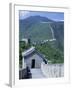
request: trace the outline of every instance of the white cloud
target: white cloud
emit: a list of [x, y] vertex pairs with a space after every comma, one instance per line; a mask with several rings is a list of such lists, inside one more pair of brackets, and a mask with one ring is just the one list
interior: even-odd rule
[[24, 18], [28, 17], [30, 12], [28, 11], [21, 11], [19, 12], [20, 18], [20, 19], [24, 19]]

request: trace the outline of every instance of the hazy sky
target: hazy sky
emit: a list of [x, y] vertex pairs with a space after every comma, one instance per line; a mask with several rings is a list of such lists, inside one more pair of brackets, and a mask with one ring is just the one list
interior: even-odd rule
[[64, 13], [62, 12], [47, 12], [35, 11], [19, 11], [19, 19], [25, 19], [30, 16], [37, 16], [37, 15], [49, 18], [50, 19], [57, 21], [64, 21]]

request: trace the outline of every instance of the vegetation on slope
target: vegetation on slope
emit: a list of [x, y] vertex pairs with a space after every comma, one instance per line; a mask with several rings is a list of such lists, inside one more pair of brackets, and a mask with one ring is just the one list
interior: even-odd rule
[[45, 58], [50, 61], [52, 62], [50, 63], [64, 63], [64, 59], [63, 54], [61, 51], [56, 48], [50, 47], [52, 46], [48, 43], [40, 45], [37, 45], [35, 46], [38, 51], [44, 55], [45, 55]]

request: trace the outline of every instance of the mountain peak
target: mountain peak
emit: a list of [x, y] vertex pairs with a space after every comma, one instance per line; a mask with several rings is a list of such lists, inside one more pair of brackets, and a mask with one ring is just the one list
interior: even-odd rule
[[48, 17], [39, 16], [41, 15], [38, 15], [34, 16], [30, 16], [25, 19], [22, 19], [22, 21], [26, 21], [24, 22], [28, 21], [32, 22], [30, 21], [37, 22], [42, 22], [40, 21], [45, 22], [53, 22], [53, 20], [46, 18]]

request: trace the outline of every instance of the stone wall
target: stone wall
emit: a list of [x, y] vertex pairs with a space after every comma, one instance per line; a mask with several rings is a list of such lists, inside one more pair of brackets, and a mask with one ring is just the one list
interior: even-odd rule
[[63, 77], [64, 75], [64, 64], [45, 64], [43, 61], [41, 64], [41, 68], [42, 72], [45, 77]]

